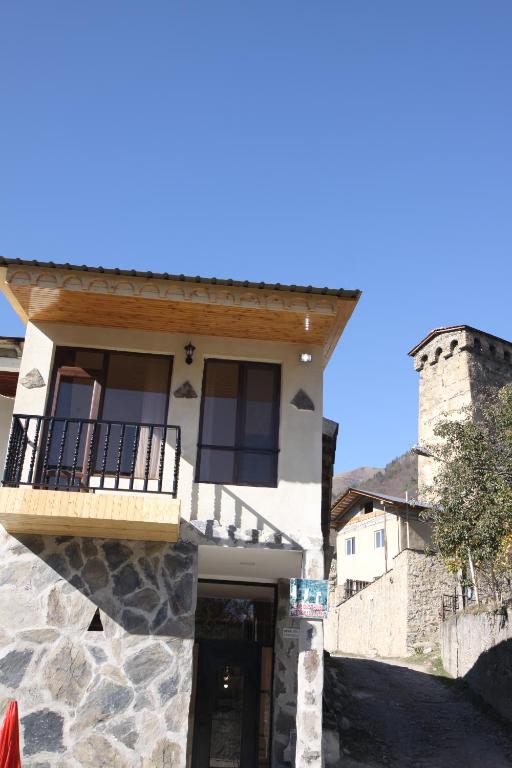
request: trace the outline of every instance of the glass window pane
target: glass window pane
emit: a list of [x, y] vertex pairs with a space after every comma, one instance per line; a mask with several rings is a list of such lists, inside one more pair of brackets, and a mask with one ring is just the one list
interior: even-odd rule
[[[167, 422], [167, 407], [171, 359], [148, 355], [110, 353], [102, 408], [100, 420], [126, 422], [161, 424]], [[151, 480], [158, 476], [159, 456], [163, 429], [154, 428], [150, 443], [150, 427], [141, 427], [138, 436], [135, 427], [125, 427], [124, 434], [121, 425], [114, 424], [110, 428], [105, 470], [109, 474], [117, 472], [120, 451], [121, 451], [120, 472], [124, 474], [130, 474], [133, 467], [135, 478], [143, 478], [148, 467], [148, 476]], [[106, 425], [101, 425], [97, 435], [97, 451], [96, 470], [101, 471], [103, 467], [107, 429]]]
[[239, 383], [239, 364], [227, 361], [206, 361], [203, 401], [202, 430], [201, 442], [205, 445], [213, 445], [234, 447], [236, 442], [236, 430], [237, 406]]
[[235, 451], [202, 448], [199, 454], [199, 482], [210, 482], [230, 484], [234, 482], [235, 460]]
[[245, 393], [246, 397], [243, 407], [243, 435], [240, 441], [244, 447], [271, 449], [275, 448], [275, 424], [277, 403], [276, 398], [276, 379], [278, 371], [277, 367], [253, 366], [248, 365], [246, 369], [246, 384]]
[[238, 471], [238, 482], [250, 485], [274, 485], [276, 482], [277, 458], [277, 454], [257, 453], [246, 451], [238, 453], [239, 464]]
[[[57, 420], [53, 425], [52, 432], [48, 447], [47, 465], [49, 470], [56, 468], [60, 462], [61, 469], [72, 468], [76, 456], [75, 470], [80, 471], [83, 467], [87, 427], [80, 428], [79, 424], [74, 421], [68, 422], [66, 433], [64, 438], [65, 423]], [[75, 419], [90, 419], [90, 414], [94, 381], [90, 379], [63, 376], [60, 378], [55, 411], [55, 417]], [[80, 436], [78, 447], [77, 443], [80, 429]]]
[[60, 379], [55, 412], [55, 416], [62, 417], [71, 417], [77, 419], [90, 419], [90, 414], [93, 386], [94, 382], [92, 380], [78, 377], [61, 377]]
[[167, 415], [166, 410], [169, 386], [170, 359], [147, 355], [110, 353], [101, 418], [105, 420], [154, 423], [165, 423]]
[[74, 365], [84, 369], [84, 370], [93, 372], [102, 371], [104, 364], [105, 352], [86, 349], [76, 349]]

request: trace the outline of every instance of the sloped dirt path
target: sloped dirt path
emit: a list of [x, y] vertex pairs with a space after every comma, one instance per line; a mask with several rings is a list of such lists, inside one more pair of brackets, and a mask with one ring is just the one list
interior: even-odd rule
[[346, 768], [386, 766], [390, 768], [512, 768], [512, 729], [503, 725], [480, 707], [459, 682], [426, 673], [421, 667], [401, 661], [372, 660], [349, 657], [332, 657], [329, 662], [330, 672], [339, 686], [339, 708], [337, 718], [340, 727], [343, 755], [339, 768]]

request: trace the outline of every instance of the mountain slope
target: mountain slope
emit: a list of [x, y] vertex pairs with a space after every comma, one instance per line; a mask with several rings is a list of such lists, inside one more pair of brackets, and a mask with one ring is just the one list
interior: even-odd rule
[[404, 497], [407, 490], [409, 498], [416, 498], [418, 485], [417, 466], [417, 456], [410, 451], [390, 461], [383, 469], [375, 469], [367, 467], [363, 467], [335, 475], [333, 479], [333, 500], [337, 498], [349, 487], [357, 487], [398, 497]]

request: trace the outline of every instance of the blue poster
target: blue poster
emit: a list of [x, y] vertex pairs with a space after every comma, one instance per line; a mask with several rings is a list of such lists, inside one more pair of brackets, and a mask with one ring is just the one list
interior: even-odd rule
[[328, 582], [325, 580], [317, 580], [293, 578], [290, 581], [290, 618], [323, 619], [327, 617], [328, 609]]

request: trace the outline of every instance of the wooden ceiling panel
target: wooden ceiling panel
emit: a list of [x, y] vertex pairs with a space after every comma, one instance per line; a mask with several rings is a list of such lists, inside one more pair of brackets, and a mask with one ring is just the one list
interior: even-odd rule
[[[138, 297], [79, 292], [33, 286], [11, 285], [11, 291], [30, 320], [49, 321], [126, 328], [135, 328], [144, 330], [289, 342], [325, 346], [332, 336], [334, 327], [338, 325], [340, 318], [327, 315], [311, 314], [308, 320], [309, 329], [305, 330], [305, 313], [246, 307], [239, 307]], [[346, 320], [353, 309], [353, 302], [342, 302], [346, 307]]]

